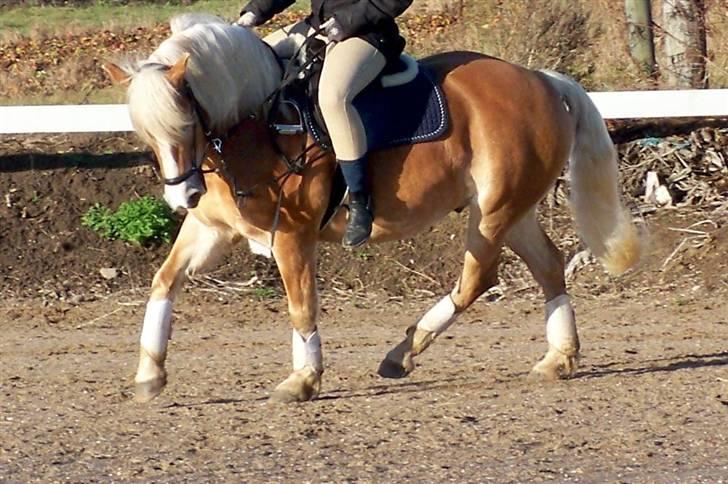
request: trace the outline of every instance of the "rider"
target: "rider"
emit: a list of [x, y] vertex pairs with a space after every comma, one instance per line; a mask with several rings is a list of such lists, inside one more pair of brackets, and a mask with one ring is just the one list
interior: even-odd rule
[[[360, 117], [351, 101], [382, 72], [387, 63], [398, 58], [405, 45], [394, 19], [408, 8], [413, 0], [312, 0], [312, 13], [302, 22], [274, 33], [264, 39], [283, 57], [290, 57], [293, 53], [290, 48], [292, 36], [310, 35], [316, 29], [322, 29], [329, 42], [319, 84], [319, 104], [339, 163], [349, 189], [350, 200], [347, 228], [342, 242], [345, 247], [356, 247], [366, 242], [370, 236], [373, 218], [365, 171], [367, 151], [366, 133]], [[247, 27], [259, 26], [292, 4], [295, 0], [251, 0], [242, 10], [238, 24]]]

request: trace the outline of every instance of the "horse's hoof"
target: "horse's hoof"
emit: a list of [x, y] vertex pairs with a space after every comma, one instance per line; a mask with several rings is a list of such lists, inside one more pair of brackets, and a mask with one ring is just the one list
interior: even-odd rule
[[141, 403], [147, 403], [159, 395], [166, 385], [166, 376], [162, 376], [143, 382], [137, 382], [135, 385], [135, 394], [134, 401]]
[[309, 367], [305, 367], [304, 369], [294, 372], [285, 380], [277, 386], [270, 396], [270, 401], [278, 403], [296, 403], [309, 401], [314, 399], [319, 394], [321, 382], [321, 377], [316, 371]]
[[551, 382], [559, 380], [571, 378], [575, 374], [578, 364], [578, 352], [572, 355], [568, 355], [552, 347], [540, 362], [534, 366], [529, 375], [529, 379], [536, 381], [542, 381]]
[[554, 382], [560, 379], [559, 373], [549, 369], [536, 368], [539, 366], [538, 365], [529, 372], [528, 376], [528, 380], [535, 383], [542, 382]]
[[414, 368], [413, 366], [408, 368], [399, 362], [395, 361], [385, 358], [380, 364], [378, 369], [378, 373], [381, 377], [385, 378], [389, 378], [396, 379], [407, 377], [411, 372]]
[[313, 396], [302, 392], [294, 393], [289, 391], [285, 389], [276, 388], [272, 393], [270, 397], [270, 401], [276, 403], [288, 404], [293, 403], [298, 403], [307, 401], [311, 400]]

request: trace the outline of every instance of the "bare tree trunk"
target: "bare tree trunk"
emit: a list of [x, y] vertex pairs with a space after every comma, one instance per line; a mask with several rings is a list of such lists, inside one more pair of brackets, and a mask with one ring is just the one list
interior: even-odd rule
[[663, 78], [668, 86], [680, 88], [708, 88], [708, 82], [706, 64], [707, 51], [705, 23], [705, 0], [663, 0], [663, 12], [662, 27], [665, 33], [664, 46], [667, 65], [662, 68]]
[[651, 0], [625, 0], [625, 10], [628, 22], [629, 42], [629, 47], [631, 56], [638, 65], [644, 75], [655, 78], [656, 74], [656, 70], [655, 53], [652, 28], [651, 5]]

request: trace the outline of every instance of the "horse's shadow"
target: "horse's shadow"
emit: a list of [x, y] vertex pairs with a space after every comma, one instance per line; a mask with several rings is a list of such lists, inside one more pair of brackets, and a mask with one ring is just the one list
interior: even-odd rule
[[[636, 376], [654, 373], [671, 372], [688, 369], [728, 366], [728, 351], [709, 354], [690, 354], [667, 358], [644, 360], [642, 364], [650, 366], [622, 367], [633, 362], [615, 362], [591, 366], [590, 370], [578, 371], [573, 380], [586, 380], [614, 375], [632, 375]], [[334, 389], [321, 394], [316, 401], [339, 401], [388, 395], [421, 393], [436, 390], [461, 389], [475, 386], [493, 388], [481, 379], [476, 377], [453, 377], [418, 381], [394, 381], [353, 390], [347, 389]], [[162, 408], [192, 408], [211, 405], [224, 405], [246, 403], [265, 403], [268, 399], [267, 395], [253, 398], [216, 398], [200, 402], [186, 403], [173, 402]], [[521, 372], [504, 375], [493, 383], [497, 385], [522, 379], [528, 374]]]
[[215, 398], [206, 400], [201, 402], [181, 403], [175, 401], [161, 406], [163, 409], [186, 408], [192, 408], [216, 405], [224, 405], [248, 403], [262, 403], [268, 400], [268, 397], [260, 396], [262, 397], [246, 398]]
[[[325, 401], [372, 397], [391, 394], [415, 393], [441, 389], [461, 387], [472, 385], [482, 385], [482, 382], [474, 378], [460, 377], [422, 381], [410, 381], [376, 385], [356, 390], [338, 389], [331, 390], [317, 397], [315, 401]], [[165, 409], [182, 408], [191, 408], [215, 405], [225, 405], [247, 403], [264, 403], [270, 399], [266, 396], [250, 398], [216, 398], [198, 402], [184, 403], [174, 402], [161, 406]]]
[[648, 364], [650, 366], [632, 367], [622, 367], [634, 362], [615, 362], [599, 365], [591, 365], [591, 369], [577, 372], [574, 378], [579, 379], [585, 379], [600, 378], [612, 375], [632, 375], [637, 376], [646, 374], [678, 371], [686, 369], [694, 369], [728, 365], [728, 351], [709, 354], [690, 354], [667, 358], [661, 358], [643, 361], [644, 364]]
[[461, 388], [473, 385], [481, 385], [484, 383], [476, 378], [468, 377], [454, 377], [442, 379], [421, 381], [410, 381], [376, 385], [356, 390], [340, 389], [331, 390], [318, 397], [317, 400], [339, 400], [370, 397], [380, 396], [392, 394], [400, 394], [417, 393], [435, 390], [440, 390], [457, 388]]

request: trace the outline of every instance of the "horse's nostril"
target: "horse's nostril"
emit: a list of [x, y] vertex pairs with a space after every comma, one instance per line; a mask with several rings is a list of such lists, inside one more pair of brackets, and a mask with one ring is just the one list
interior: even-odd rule
[[202, 194], [201, 192], [197, 192], [192, 194], [191, 194], [188, 199], [188, 207], [191, 208], [196, 208], [201, 198]]

